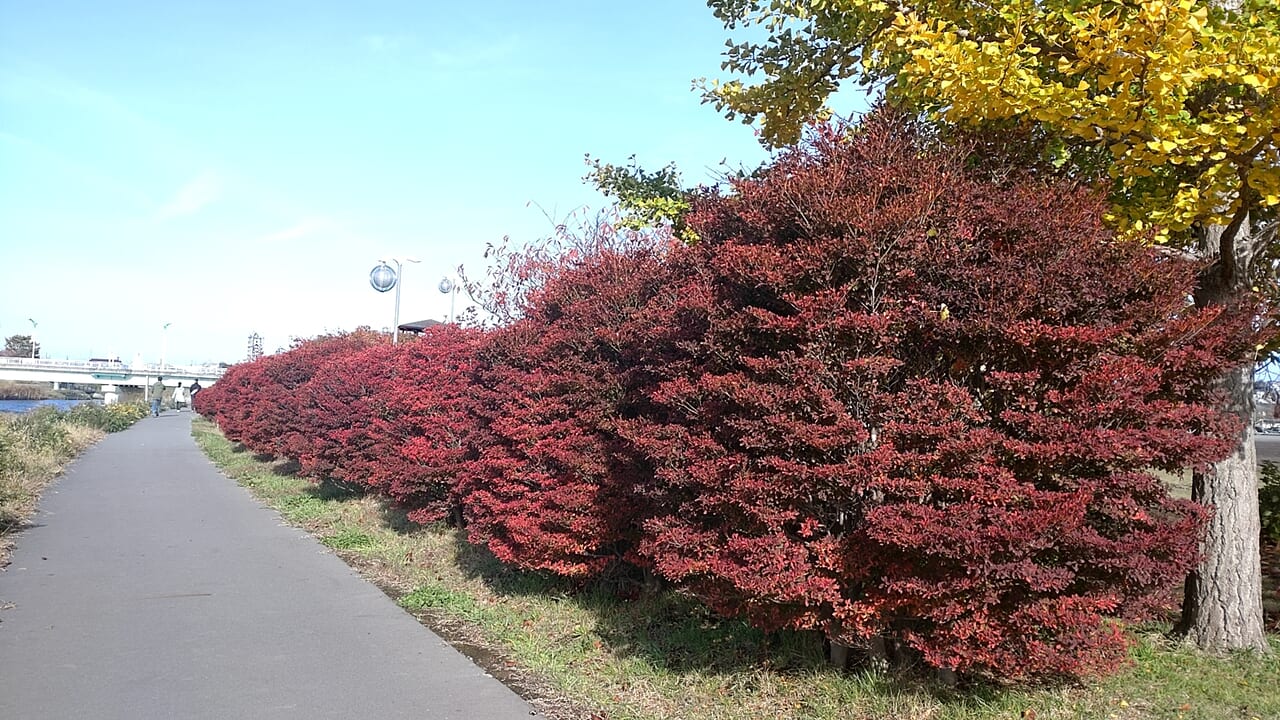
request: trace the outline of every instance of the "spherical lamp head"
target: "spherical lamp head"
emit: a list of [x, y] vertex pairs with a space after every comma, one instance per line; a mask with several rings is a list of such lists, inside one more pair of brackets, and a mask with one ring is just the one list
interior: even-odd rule
[[384, 262], [374, 267], [370, 274], [370, 284], [377, 292], [386, 292], [394, 288], [398, 278], [395, 270]]

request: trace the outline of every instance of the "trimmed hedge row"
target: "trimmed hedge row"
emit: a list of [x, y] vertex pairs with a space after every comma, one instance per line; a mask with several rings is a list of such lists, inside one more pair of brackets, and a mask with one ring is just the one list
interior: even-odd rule
[[722, 612], [765, 628], [819, 629], [834, 643], [864, 647], [881, 638], [939, 668], [1016, 680], [1111, 671], [1122, 660], [1127, 641], [1111, 617], [1146, 618], [1172, 603], [1171, 590], [1194, 564], [1205, 508], [1169, 497], [1152, 469], [1175, 470], [1213, 461], [1229, 452], [1239, 425], [1214, 404], [1213, 377], [1250, 356], [1256, 308], [1199, 311], [1188, 302], [1198, 266], [1112, 237], [1102, 224], [1104, 197], [1067, 182], [1050, 182], [1016, 171], [975, 173], [962, 154], [937, 146], [910, 124], [883, 114], [857, 128], [825, 127], [754, 176], [696, 198], [689, 223], [702, 239], [692, 246], [604, 231], [558, 257], [535, 252], [509, 265], [504, 287], [537, 278], [518, 292], [517, 319], [490, 330], [439, 327], [397, 347], [369, 332], [323, 337], [230, 370], [195, 402], [228, 436], [257, 451], [296, 458], [304, 470], [387, 494], [420, 521], [453, 518], [505, 563], [582, 579], [630, 566], [650, 570]]

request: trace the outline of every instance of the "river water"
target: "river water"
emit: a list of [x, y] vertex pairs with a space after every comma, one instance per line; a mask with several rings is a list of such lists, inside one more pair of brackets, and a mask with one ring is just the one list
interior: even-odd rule
[[80, 400], [46, 399], [44, 400], [0, 400], [0, 413], [24, 413], [43, 405], [51, 405], [62, 410], [68, 409], [80, 403], [94, 401]]

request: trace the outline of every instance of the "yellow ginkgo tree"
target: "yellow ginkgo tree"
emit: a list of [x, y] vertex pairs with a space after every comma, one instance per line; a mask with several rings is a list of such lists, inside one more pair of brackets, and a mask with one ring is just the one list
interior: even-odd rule
[[[709, 0], [709, 5], [730, 31], [752, 39], [728, 44], [724, 69], [741, 78], [707, 86], [707, 98], [730, 116], [758, 123], [766, 140], [779, 145], [796, 140], [806, 122], [825, 117], [828, 97], [849, 82], [881, 89], [890, 101], [955, 127], [1032, 127], [1063, 172], [1110, 176], [1113, 221], [1119, 233], [1167, 244], [1172, 251], [1194, 253], [1207, 261], [1196, 300], [1201, 305], [1232, 303], [1259, 291], [1273, 274], [1280, 192], [1280, 2], [1262, 0]], [[1188, 581], [1182, 628], [1205, 649], [1268, 648], [1263, 626], [1259, 558], [1256, 458], [1251, 427], [1253, 366], [1222, 379], [1223, 388], [1247, 428], [1234, 455], [1195, 476], [1193, 496], [1216, 509], [1203, 545], [1205, 562]]]

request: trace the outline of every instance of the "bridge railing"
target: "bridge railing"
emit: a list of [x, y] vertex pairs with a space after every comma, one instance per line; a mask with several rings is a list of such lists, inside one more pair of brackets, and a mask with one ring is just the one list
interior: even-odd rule
[[40, 358], [10, 357], [0, 356], [0, 367], [77, 371], [127, 373], [138, 375], [162, 375], [166, 372], [181, 375], [194, 375], [214, 377], [221, 376], [225, 369], [216, 364], [182, 366], [173, 364], [143, 363], [128, 364], [121, 362], [64, 360]]

